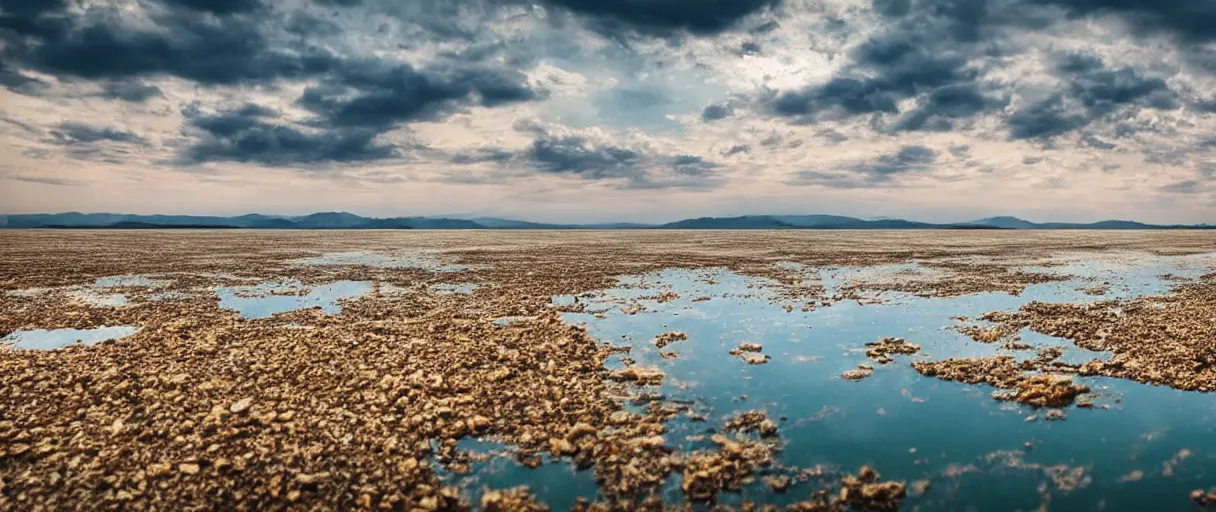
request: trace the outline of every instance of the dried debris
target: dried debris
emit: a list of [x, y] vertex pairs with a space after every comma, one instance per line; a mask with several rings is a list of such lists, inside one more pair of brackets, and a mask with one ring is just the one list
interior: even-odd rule
[[744, 484], [750, 482], [753, 478], [756, 468], [771, 466], [774, 448], [771, 444], [744, 439], [737, 439], [718, 434], [711, 436], [712, 442], [718, 446], [718, 451], [693, 453], [684, 460], [682, 490], [688, 499], [695, 502], [714, 502], [719, 492], [739, 492]]
[[1216, 491], [1205, 491], [1201, 489], [1192, 490], [1189, 496], [1192, 501], [1201, 507], [1208, 508], [1216, 508]]
[[1012, 356], [999, 356], [994, 358], [960, 359], [926, 362], [922, 361], [914, 362], [912, 367], [923, 375], [944, 380], [975, 384], [985, 384], [1004, 390], [993, 394], [994, 399], [1022, 403], [1037, 408], [1061, 408], [1073, 404], [1077, 397], [1090, 391], [1087, 386], [1074, 384], [1071, 377], [1062, 375], [1039, 375], [1031, 376], [1026, 373], [1039, 367], [1034, 361], [1016, 362]]
[[661, 349], [672, 343], [687, 340], [688, 336], [682, 331], [671, 331], [659, 335], [652, 341], [656, 348]]
[[765, 364], [771, 359], [768, 355], [760, 353], [763, 348], [761, 344], [752, 342], [742, 342], [736, 349], [732, 349], [728, 354], [738, 356], [750, 365], [754, 365]]
[[490, 491], [483, 494], [481, 501], [481, 509], [485, 512], [547, 512], [549, 507], [537, 503], [534, 496], [529, 494], [527, 486], [498, 491]]
[[1051, 408], [1066, 407], [1074, 402], [1078, 396], [1091, 391], [1088, 386], [1074, 384], [1071, 377], [1056, 375], [1040, 375], [1021, 379], [1016, 384], [1016, 388], [1011, 397], [1001, 399], [1029, 405], [1036, 408], [1046, 407]]
[[732, 432], [756, 433], [765, 438], [776, 437], [778, 429], [777, 425], [768, 418], [765, 412], [753, 410], [741, 413], [726, 423], [723, 427], [723, 431]]
[[914, 354], [920, 351], [921, 346], [907, 342], [902, 338], [887, 337], [877, 342], [870, 342], [866, 343], [866, 356], [875, 360], [880, 364], [887, 364], [893, 361], [889, 354], [902, 354], [907, 355]]
[[644, 385], [660, 385], [667, 374], [658, 368], [648, 367], [630, 366], [612, 372], [609, 377], [613, 380], [625, 382], [632, 382]]
[[846, 380], [859, 381], [869, 377], [873, 375], [873, 369], [870, 365], [860, 364], [854, 369], [847, 370], [841, 374], [841, 377]]

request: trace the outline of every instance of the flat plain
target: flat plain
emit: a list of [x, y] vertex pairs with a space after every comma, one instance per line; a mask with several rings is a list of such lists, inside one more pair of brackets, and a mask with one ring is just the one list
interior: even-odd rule
[[1216, 231], [533, 231], [5, 230], [0, 242], [0, 510], [470, 510], [642, 510], [723, 508], [749, 510], [1186, 510], [1216, 504], [1215, 411], [1208, 393], [1216, 390]]

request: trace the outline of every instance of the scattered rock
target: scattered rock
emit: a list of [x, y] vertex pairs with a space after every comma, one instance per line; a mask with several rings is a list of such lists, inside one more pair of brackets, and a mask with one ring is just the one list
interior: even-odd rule
[[657, 348], [661, 349], [670, 344], [675, 342], [687, 340], [688, 338], [684, 332], [680, 331], [672, 331], [661, 334], [654, 339], [653, 343]]
[[1201, 507], [1208, 508], [1216, 508], [1216, 491], [1206, 492], [1200, 489], [1192, 490], [1189, 496], [1191, 500]]
[[840, 494], [841, 501], [857, 510], [884, 511], [897, 511], [907, 495], [905, 483], [900, 482], [879, 482], [880, 475], [869, 466], [863, 466], [857, 476], [846, 476], [842, 483], [843, 487]]
[[1118, 483], [1124, 483], [1135, 482], [1141, 480], [1144, 476], [1144, 472], [1140, 470], [1135, 470], [1123, 476], [1118, 479]]
[[1013, 397], [1014, 401], [1036, 407], [1050, 407], [1055, 408], [1066, 407], [1074, 402], [1077, 396], [1090, 391], [1087, 386], [1073, 384], [1072, 378], [1066, 376], [1050, 375], [1040, 375], [1017, 381], [1016, 393]]
[[483, 494], [481, 501], [481, 509], [485, 512], [547, 512], [549, 508], [536, 502], [535, 497], [529, 493], [528, 486], [499, 491], [488, 491]]
[[729, 353], [739, 357], [749, 364], [754, 365], [765, 364], [770, 360], [770, 356], [764, 354], [760, 354], [762, 347], [759, 343], [749, 342], [742, 342], [736, 349], [732, 349]]
[[658, 368], [631, 366], [630, 367], [614, 371], [610, 376], [613, 380], [628, 382], [634, 382], [644, 385], [660, 385], [667, 374]]
[[234, 414], [242, 414], [249, 410], [252, 405], [253, 401], [251, 398], [244, 398], [234, 403], [229, 407], [229, 411]]
[[864, 365], [859, 365], [857, 368], [845, 371], [841, 375], [841, 377], [847, 380], [860, 381], [873, 375], [873, 369]]
[[726, 423], [723, 427], [723, 431], [732, 432], [757, 433], [762, 437], [773, 437], [777, 435], [778, 429], [777, 425], [767, 418], [766, 412], [753, 410], [741, 413]]
[[774, 476], [768, 476], [763, 479], [766, 485], [767, 485], [774, 491], [778, 493], [784, 493], [789, 488], [791, 481], [790, 477], [783, 475], [778, 475]]
[[744, 342], [739, 344], [737, 350], [744, 352], [761, 352], [763, 348], [761, 344], [752, 342]]
[[892, 361], [890, 354], [902, 354], [907, 355], [914, 354], [920, 351], [921, 346], [907, 342], [902, 338], [895, 338], [889, 337], [876, 342], [872, 342], [866, 343], [866, 355], [881, 364], [886, 364]]

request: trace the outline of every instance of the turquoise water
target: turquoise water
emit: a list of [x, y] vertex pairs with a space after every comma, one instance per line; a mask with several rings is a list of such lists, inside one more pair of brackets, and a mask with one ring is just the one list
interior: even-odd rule
[[130, 326], [114, 326], [83, 330], [73, 329], [33, 330], [16, 331], [0, 339], [0, 345], [12, 344], [15, 349], [22, 350], [51, 350], [77, 344], [84, 345], [93, 345], [103, 341], [122, 338], [138, 332], [141, 328]]
[[[586, 324], [594, 337], [631, 346], [637, 364], [662, 368], [668, 376], [657, 390], [671, 399], [690, 401], [695, 412], [710, 418], [706, 424], [678, 418], [669, 422], [668, 442], [683, 448], [706, 448], [705, 441], [686, 441], [685, 436], [701, 434], [741, 411], [762, 408], [781, 428], [780, 464], [805, 469], [819, 464], [850, 471], [869, 463], [889, 479], [932, 482], [928, 494], [905, 501], [907, 510], [1034, 510], [1046, 501], [1050, 510], [1192, 510], [1189, 490], [1209, 487], [1216, 478], [1216, 401], [1208, 395], [1103, 378], [1077, 378], [1094, 390], [1095, 409], [1068, 408], [1066, 421], [1045, 421], [1043, 411], [991, 399], [992, 388], [941, 381], [919, 375], [909, 365], [910, 360], [1009, 355], [1033, 359], [1036, 350], [1014, 351], [970, 340], [953, 327], [966, 324], [951, 317], [977, 318], [989, 311], [1012, 311], [1031, 301], [1088, 302], [1166, 292], [1173, 283], [1159, 277], [1163, 273], [1189, 277], [1211, 271], [1203, 265], [1188, 269], [1185, 260], [1160, 260], [1133, 266], [1095, 263], [1067, 266], [1073, 280], [1029, 286], [1022, 294], [984, 293], [952, 298], [921, 298], [899, 293], [881, 293], [886, 303], [862, 305], [850, 300], [804, 313], [797, 302], [789, 313], [768, 283], [721, 270], [669, 271], [621, 279], [624, 286], [593, 298], [580, 298], [587, 312], [563, 314], [567, 321]], [[882, 366], [864, 356], [864, 344], [892, 335], [922, 346], [921, 352]], [[913, 265], [887, 269], [818, 269], [830, 294], [850, 280], [874, 278], [885, 272], [920, 272]], [[1036, 347], [1068, 347], [1063, 360], [1075, 363], [1110, 356], [1074, 347], [1067, 341], [1024, 331], [1021, 340]], [[722, 502], [786, 503], [809, 493], [796, 487], [783, 496], [756, 485], [737, 496], [724, 495]], [[772, 359], [764, 365], [750, 365], [727, 352], [743, 341], [758, 342]], [[685, 332], [690, 338], [662, 349], [679, 353], [678, 359], [662, 359], [650, 340], [673, 329]], [[860, 382], [844, 380], [839, 374], [862, 363], [876, 367], [873, 376]], [[1113, 283], [1105, 298], [1083, 293], [1097, 278]], [[665, 303], [646, 298], [668, 290], [680, 297]], [[632, 316], [620, 310], [636, 303], [646, 309]], [[1065, 482], [1058, 476], [1077, 467], [1075, 482]], [[527, 469], [499, 468], [499, 472], [527, 475]], [[673, 476], [671, 500], [681, 499]], [[554, 304], [573, 304], [573, 297], [559, 297]]]
[[465, 495], [476, 507], [486, 489], [501, 490], [527, 485], [533, 493], [544, 497], [544, 503], [550, 506], [552, 511], [569, 510], [579, 497], [594, 499], [597, 492], [597, 485], [592, 470], [578, 470], [570, 459], [550, 460], [536, 468], [531, 469], [517, 462], [508, 446], [500, 443], [474, 438], [464, 438], [457, 442], [457, 450], [473, 455], [476, 461], [470, 464], [470, 470], [467, 474], [459, 475], [444, 469], [441, 465], [433, 464], [443, 483], [461, 487], [465, 491]]
[[[342, 310], [338, 300], [363, 296], [373, 289], [372, 283], [359, 281], [338, 281], [331, 283], [306, 287], [298, 281], [287, 280], [261, 283], [257, 285], [230, 287], [216, 287], [214, 290], [220, 300], [220, 307], [237, 311], [245, 318], [264, 318], [280, 313], [315, 307], [319, 307], [327, 314], [336, 314]], [[299, 295], [285, 293], [304, 291], [307, 291]]]

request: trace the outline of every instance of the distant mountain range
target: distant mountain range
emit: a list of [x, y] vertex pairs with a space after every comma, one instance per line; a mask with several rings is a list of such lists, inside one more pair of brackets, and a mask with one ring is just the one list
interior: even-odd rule
[[866, 220], [852, 217], [828, 215], [754, 215], [731, 217], [703, 217], [662, 224], [609, 223], [601, 224], [551, 224], [490, 217], [482, 217], [467, 219], [432, 217], [371, 218], [344, 212], [325, 212], [302, 216], [279, 216], [252, 214], [233, 217], [170, 215], [142, 215], [99, 213], [91, 214], [71, 212], [54, 214], [0, 215], [0, 228], [125, 229], [447, 229], [1003, 229], [1041, 230], [1062, 229], [1216, 229], [1216, 225], [1153, 225], [1133, 221], [1111, 220], [1089, 223], [1035, 223], [1013, 217], [992, 217], [968, 222], [940, 224], [888, 218]]

